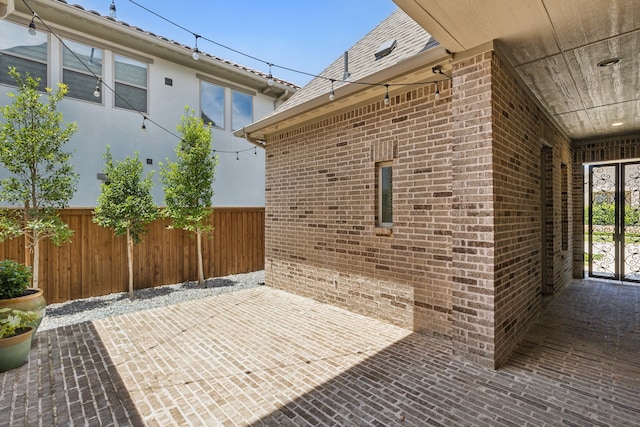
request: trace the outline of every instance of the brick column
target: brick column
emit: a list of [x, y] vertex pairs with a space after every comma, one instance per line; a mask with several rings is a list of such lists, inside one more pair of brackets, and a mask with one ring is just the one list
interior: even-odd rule
[[454, 353], [483, 366], [495, 368], [494, 273], [495, 259], [494, 251], [495, 237], [493, 217], [494, 206], [493, 185], [491, 69], [492, 63], [492, 50], [460, 61], [453, 64], [453, 92], [452, 107], [454, 124], [452, 132], [453, 154], [452, 160], [453, 174], [453, 284], [452, 295], [453, 347]]

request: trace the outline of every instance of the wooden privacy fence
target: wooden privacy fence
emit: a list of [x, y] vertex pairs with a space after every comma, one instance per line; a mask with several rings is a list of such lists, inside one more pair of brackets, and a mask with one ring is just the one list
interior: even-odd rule
[[[73, 209], [61, 210], [61, 218], [75, 231], [72, 242], [57, 247], [48, 241], [41, 243], [40, 284], [48, 304], [118, 292], [128, 291], [127, 270], [126, 237], [114, 237], [112, 229], [104, 228], [92, 223], [92, 209]], [[210, 221], [214, 228], [213, 239], [203, 238], [203, 260], [205, 277], [217, 277], [260, 270], [264, 269], [264, 208], [216, 208]], [[169, 220], [158, 220], [151, 224], [141, 243], [134, 247], [134, 287], [138, 289], [193, 280], [197, 280], [197, 257], [196, 240], [190, 233], [166, 228]], [[18, 238], [0, 243], [0, 259], [8, 258], [25, 263], [24, 238]]]

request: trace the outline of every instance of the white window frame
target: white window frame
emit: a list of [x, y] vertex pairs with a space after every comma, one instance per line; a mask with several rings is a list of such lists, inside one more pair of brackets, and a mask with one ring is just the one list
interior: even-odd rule
[[[231, 130], [234, 131], [238, 130], [249, 124], [253, 122], [254, 102], [254, 96], [244, 91], [242, 91], [231, 89], [231, 104], [232, 108], [231, 113]], [[249, 97], [250, 101], [250, 109], [251, 109], [250, 113], [249, 122], [238, 127], [234, 126], [234, 115], [233, 113], [235, 109], [234, 102], [234, 96], [236, 94]]]
[[[141, 89], [145, 91], [145, 109], [139, 112], [148, 113], [149, 111], [149, 88], [148, 90], [149, 82], [149, 65], [148, 63], [124, 54], [114, 53], [113, 58], [114, 99], [113, 104], [114, 108], [118, 108], [133, 111], [139, 111], [135, 108], [131, 108], [129, 105], [124, 106], [116, 104], [121, 95], [118, 92], [117, 88], [118, 84], [138, 89]], [[118, 79], [116, 64], [118, 62], [118, 58], [122, 58], [126, 60], [136, 62], [144, 65], [146, 70], [146, 86], [137, 85], [130, 82]], [[121, 98], [128, 102], [126, 96]]]
[[[61, 55], [61, 64], [62, 68], [61, 79], [64, 83], [68, 85], [68, 83], [64, 81], [64, 74], [66, 70], [72, 72], [90, 77], [95, 80], [93, 82], [90, 86], [86, 88], [88, 94], [87, 99], [72, 96], [71, 91], [67, 92], [67, 97], [78, 100], [99, 104], [103, 104], [104, 94], [104, 88], [100, 85], [101, 92], [99, 97], [95, 97], [93, 94], [99, 78], [101, 80], [104, 72], [104, 62], [105, 54], [104, 50], [89, 44], [69, 39], [63, 39], [64, 45], [61, 45], [62, 54]], [[79, 45], [101, 52], [101, 57], [100, 72], [95, 74], [98, 74], [98, 79], [92, 74], [85, 68], [77, 68], [70, 66], [64, 64], [65, 53], [68, 49], [65, 45], [69, 45], [71, 43]], [[74, 50], [73, 52], [77, 54]], [[69, 54], [73, 56], [70, 52]]]
[[[212, 123], [213, 127], [220, 129], [225, 129], [226, 114], [226, 110], [227, 88], [219, 83], [207, 80], [201, 79], [200, 81], [199, 92], [200, 116], [202, 119], [203, 111], [203, 91], [202, 89], [204, 84], [206, 84], [221, 89], [222, 93], [222, 123]], [[206, 126], [210, 123], [205, 123]]]
[[[45, 61], [30, 56], [12, 53], [3, 53], [3, 55], [33, 62], [37, 64], [41, 64], [45, 66], [45, 78], [41, 80], [39, 90], [44, 92], [46, 87], [49, 87], [49, 77], [50, 71], [49, 67], [50, 59], [50, 52], [51, 42], [49, 33], [37, 29], [37, 35], [44, 34], [46, 38], [46, 55], [47, 57]], [[30, 42], [29, 38], [35, 37], [25, 33], [27, 33], [28, 24], [22, 24], [12, 21], [4, 20], [1, 22], [14, 26], [16, 31], [11, 33], [15, 35], [18, 34], [26, 40]], [[0, 84], [15, 87], [17, 86], [10, 77], [7, 82], [0, 83]], [[24, 71], [18, 68], [17, 70], [24, 79], [26, 77]], [[2, 73], [8, 73], [8, 69], [0, 70]]]

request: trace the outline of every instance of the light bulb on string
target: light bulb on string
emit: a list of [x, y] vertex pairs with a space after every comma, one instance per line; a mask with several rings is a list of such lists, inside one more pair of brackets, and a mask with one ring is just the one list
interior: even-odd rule
[[384, 101], [385, 106], [388, 106], [390, 102], [389, 93], [389, 84], [385, 84], [384, 86], [386, 87], [386, 92], [385, 96]]
[[35, 17], [37, 16], [34, 12], [34, 14], [30, 23], [29, 22], [28, 30], [29, 34], [33, 36], [35, 36], [37, 32], [36, 33]]
[[257, 156], [257, 147], [254, 147], [254, 155]]
[[239, 152], [236, 152], [236, 161], [239, 162]]
[[335, 80], [333, 79], [331, 79], [331, 89], [329, 97], [330, 102], [335, 100], [334, 85]]
[[143, 120], [142, 124], [141, 129], [143, 133], [146, 133], [147, 130], [146, 125], [146, 120], [147, 120], [146, 116], [143, 116]]
[[436, 87], [435, 98], [437, 101], [440, 97], [440, 93], [438, 84], [436, 81]]
[[110, 14], [111, 17], [115, 19], [116, 17], [116, 6], [114, 2], [114, 0], [112, 0], [111, 4], [109, 8]]
[[267, 83], [270, 87], [271, 86], [274, 84], [274, 81], [271, 70], [272, 64], [270, 63], [268, 64], [269, 68], [269, 72], [267, 78]]
[[101, 95], [100, 80], [99, 78], [96, 83], [96, 86], [93, 94], [95, 98], [100, 98]]
[[198, 48], [198, 39], [202, 36], [195, 34], [194, 33], [195, 39], [195, 46], [193, 50], [192, 57], [195, 61], [199, 60], [200, 56], [200, 52]]

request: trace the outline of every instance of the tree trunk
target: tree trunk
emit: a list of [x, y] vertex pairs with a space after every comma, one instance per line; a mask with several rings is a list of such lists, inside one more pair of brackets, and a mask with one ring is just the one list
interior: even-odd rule
[[[39, 243], [36, 239], [33, 243], [33, 249], [32, 247], [33, 252], [32, 279], [32, 287], [38, 290], [39, 286]], [[27, 254], [28, 256], [31, 254]]]
[[204, 283], [203, 261], [202, 252], [202, 231], [198, 227], [196, 231], [197, 245], [198, 267], [198, 282], [201, 287]]
[[127, 228], [127, 250], [128, 264], [129, 298], [133, 298], [134, 294], [133, 279], [133, 246], [134, 246], [132, 237], [129, 230], [131, 229]]

